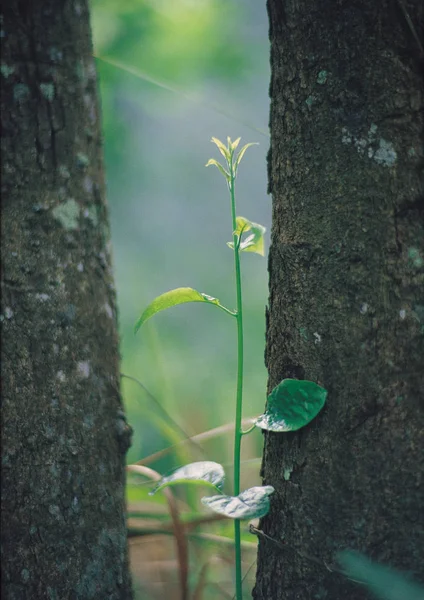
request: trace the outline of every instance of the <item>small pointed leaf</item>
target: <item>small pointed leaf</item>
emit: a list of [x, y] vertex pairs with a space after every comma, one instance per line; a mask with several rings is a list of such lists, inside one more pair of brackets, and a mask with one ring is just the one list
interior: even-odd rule
[[227, 147], [218, 139], [214, 137], [212, 137], [211, 141], [217, 146], [220, 152], [225, 158], [228, 163], [230, 160], [230, 153]]
[[273, 486], [257, 486], [248, 489], [237, 496], [226, 496], [220, 495], [202, 498], [202, 503], [215, 512], [234, 519], [249, 519], [262, 517], [268, 513], [270, 506], [269, 496], [274, 492]]
[[261, 415], [256, 421], [256, 426], [262, 429], [278, 432], [294, 431], [300, 429], [314, 419], [326, 402], [327, 391], [316, 383], [310, 381], [290, 379], [285, 379], [277, 385], [268, 397], [267, 408], [265, 414]]
[[237, 171], [239, 165], [245, 153], [248, 148], [254, 145], [258, 145], [258, 143], [249, 143], [242, 147], [242, 148], [237, 156], [235, 161], [234, 164], [235, 171]]
[[233, 142], [232, 143], [230, 138], [228, 138], [228, 144], [231, 149], [232, 152], [234, 152], [237, 148], [241, 139], [241, 137], [239, 137]]
[[357, 582], [361, 583], [378, 598], [382, 600], [422, 600], [424, 597], [424, 587], [403, 574], [389, 567], [371, 561], [365, 556], [359, 553], [351, 551], [344, 551], [337, 554], [337, 560], [341, 564], [346, 575]]
[[136, 333], [143, 324], [155, 314], [168, 308], [181, 304], [191, 302], [204, 302], [218, 306], [227, 312], [231, 312], [221, 305], [218, 299], [212, 297], [206, 294], [201, 293], [189, 287], [185, 287], [183, 288], [177, 288], [161, 295], [154, 299], [143, 312], [136, 323], [134, 332]]
[[161, 479], [150, 493], [152, 495], [166, 487], [181, 484], [207, 485], [213, 487], [216, 491], [220, 491], [224, 484], [225, 476], [223, 467], [218, 463], [210, 461], [201, 461], [188, 464], [173, 471]]
[[226, 170], [219, 162], [214, 159], [209, 159], [208, 163], [205, 166], [207, 167], [213, 165], [217, 167], [222, 174], [226, 179], [228, 181], [230, 181], [230, 175]]

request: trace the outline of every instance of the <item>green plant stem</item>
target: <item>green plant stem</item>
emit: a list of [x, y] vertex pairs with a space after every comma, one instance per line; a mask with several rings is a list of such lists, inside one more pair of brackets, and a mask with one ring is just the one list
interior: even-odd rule
[[241, 434], [244, 435], [246, 435], [250, 433], [257, 428], [255, 422], [251, 427], [246, 430], [242, 430]]
[[237, 317], [237, 313], [236, 311], [232, 311], [229, 309], [228, 309], [222, 305], [218, 304], [220, 305], [216, 305], [220, 308], [225, 312], [234, 317]]
[[[240, 470], [242, 430], [242, 403], [243, 381], [243, 323], [241, 277], [239, 247], [240, 239], [234, 232], [233, 235], [237, 305], [237, 382], [234, 450], [234, 497], [240, 494]], [[240, 520], [234, 520], [235, 544], [235, 562], [236, 596], [236, 600], [242, 600], [242, 581]], [[235, 181], [235, 176], [233, 164], [233, 158], [231, 154], [230, 165], [230, 171], [231, 175], [230, 186], [231, 205], [233, 232], [236, 231]]]

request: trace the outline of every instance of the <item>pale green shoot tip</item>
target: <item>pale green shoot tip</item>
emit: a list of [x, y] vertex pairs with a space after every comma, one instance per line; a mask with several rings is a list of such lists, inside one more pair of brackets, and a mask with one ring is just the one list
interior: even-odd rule
[[247, 149], [251, 146], [259, 144], [257, 143], [249, 143], [243, 146], [234, 160], [235, 151], [238, 147], [241, 139], [241, 137], [238, 138], [233, 142], [230, 137], [227, 137], [227, 146], [220, 140], [218, 138], [212, 137], [211, 141], [215, 144], [220, 152], [224, 157], [227, 163], [228, 171], [219, 163], [215, 159], [210, 159], [206, 165], [206, 166], [215, 165], [222, 173], [229, 183], [232, 177], [235, 178], [240, 163]]

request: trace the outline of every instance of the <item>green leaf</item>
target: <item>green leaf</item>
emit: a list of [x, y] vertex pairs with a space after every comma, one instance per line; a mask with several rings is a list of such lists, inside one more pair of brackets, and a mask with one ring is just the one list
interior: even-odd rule
[[249, 519], [262, 517], [268, 513], [270, 506], [269, 496], [274, 492], [273, 486], [257, 486], [248, 489], [237, 496], [225, 496], [221, 495], [201, 498], [202, 503], [218, 514], [221, 514], [233, 519]]
[[135, 326], [134, 332], [136, 333], [145, 322], [157, 313], [166, 309], [180, 304], [192, 302], [204, 302], [215, 305], [227, 312], [233, 314], [232, 312], [220, 304], [219, 300], [213, 297], [203, 293], [201, 293], [189, 287], [179, 288], [167, 292], [155, 298], [142, 313]]
[[[267, 229], [261, 225], [254, 223], [243, 217], [236, 217], [236, 229], [234, 233], [239, 239], [243, 233], [251, 231], [252, 233], [239, 243], [239, 251], [250, 252], [254, 252], [264, 256], [264, 235]], [[234, 242], [228, 242], [227, 244], [230, 248], [234, 248]]]
[[360, 553], [349, 551], [344, 551], [337, 554], [337, 560], [342, 566], [344, 571], [347, 576], [364, 585], [380, 600], [423, 600], [424, 596], [424, 587], [413, 581], [409, 578], [395, 570], [386, 566], [376, 564]]
[[262, 429], [278, 432], [294, 431], [300, 429], [311, 421], [320, 411], [324, 405], [327, 394], [326, 390], [314, 382], [304, 380], [286, 379], [277, 385], [268, 397], [267, 408], [265, 414], [261, 415], [256, 421], [256, 426]]
[[252, 224], [249, 220], [243, 217], [239, 216], [237, 217], [236, 218], [236, 229], [234, 233], [239, 237], [246, 231], [250, 231]]
[[264, 244], [264, 236], [266, 229], [261, 225], [252, 222], [250, 229], [253, 232], [243, 240], [240, 244], [240, 250], [246, 252], [253, 252], [263, 256], [265, 255]]
[[223, 467], [218, 463], [210, 461], [201, 461], [188, 464], [173, 471], [161, 479], [150, 493], [152, 495], [166, 487], [181, 484], [209, 485], [219, 492], [224, 485], [225, 475]]
[[211, 141], [217, 146], [220, 152], [225, 158], [228, 163], [230, 162], [230, 152], [228, 148], [218, 139], [214, 137], [212, 137]]
[[235, 151], [238, 146], [241, 139], [241, 137], [237, 138], [233, 143], [231, 140], [231, 138], [227, 137], [228, 146], [231, 150], [232, 154]]
[[226, 170], [219, 162], [214, 159], [209, 159], [208, 163], [205, 166], [207, 167], [213, 165], [217, 167], [229, 183], [230, 180], [230, 175]]
[[234, 164], [234, 169], [236, 173], [238, 168], [238, 167], [245, 153], [248, 148], [254, 145], [258, 145], [258, 143], [248, 143], [242, 148], [237, 156], [235, 161]]

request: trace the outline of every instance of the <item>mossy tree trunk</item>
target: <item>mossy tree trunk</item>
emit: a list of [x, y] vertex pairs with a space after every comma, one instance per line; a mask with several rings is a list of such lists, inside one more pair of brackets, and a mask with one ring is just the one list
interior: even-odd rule
[[95, 67], [92, 52], [87, 0], [42, 1], [10, 0], [4, 3], [2, 18], [1, 112], [2, 116], [2, 479], [2, 597], [9, 600], [126, 599], [132, 597], [128, 571], [124, 492], [126, 451], [130, 432], [123, 415], [119, 387], [119, 363], [115, 297], [109, 251], [109, 232], [105, 196]]
[[339, 550], [352, 548], [423, 579], [424, 549], [424, 444], [424, 307], [423, 70], [424, 8], [421, 0], [366, 1], [268, 0], [271, 48], [271, 147], [269, 157], [269, 181], [273, 202], [273, 223], [269, 263], [270, 285], [266, 354], [270, 390], [283, 378], [310, 379], [328, 389], [328, 402], [322, 413], [307, 427], [294, 434], [266, 434], [262, 477], [276, 489], [270, 514], [261, 521], [263, 532], [287, 548], [260, 537], [257, 582], [253, 598], [269, 600], [327, 598], [333, 600], [358, 600], [369, 597], [363, 588], [328, 570]]

